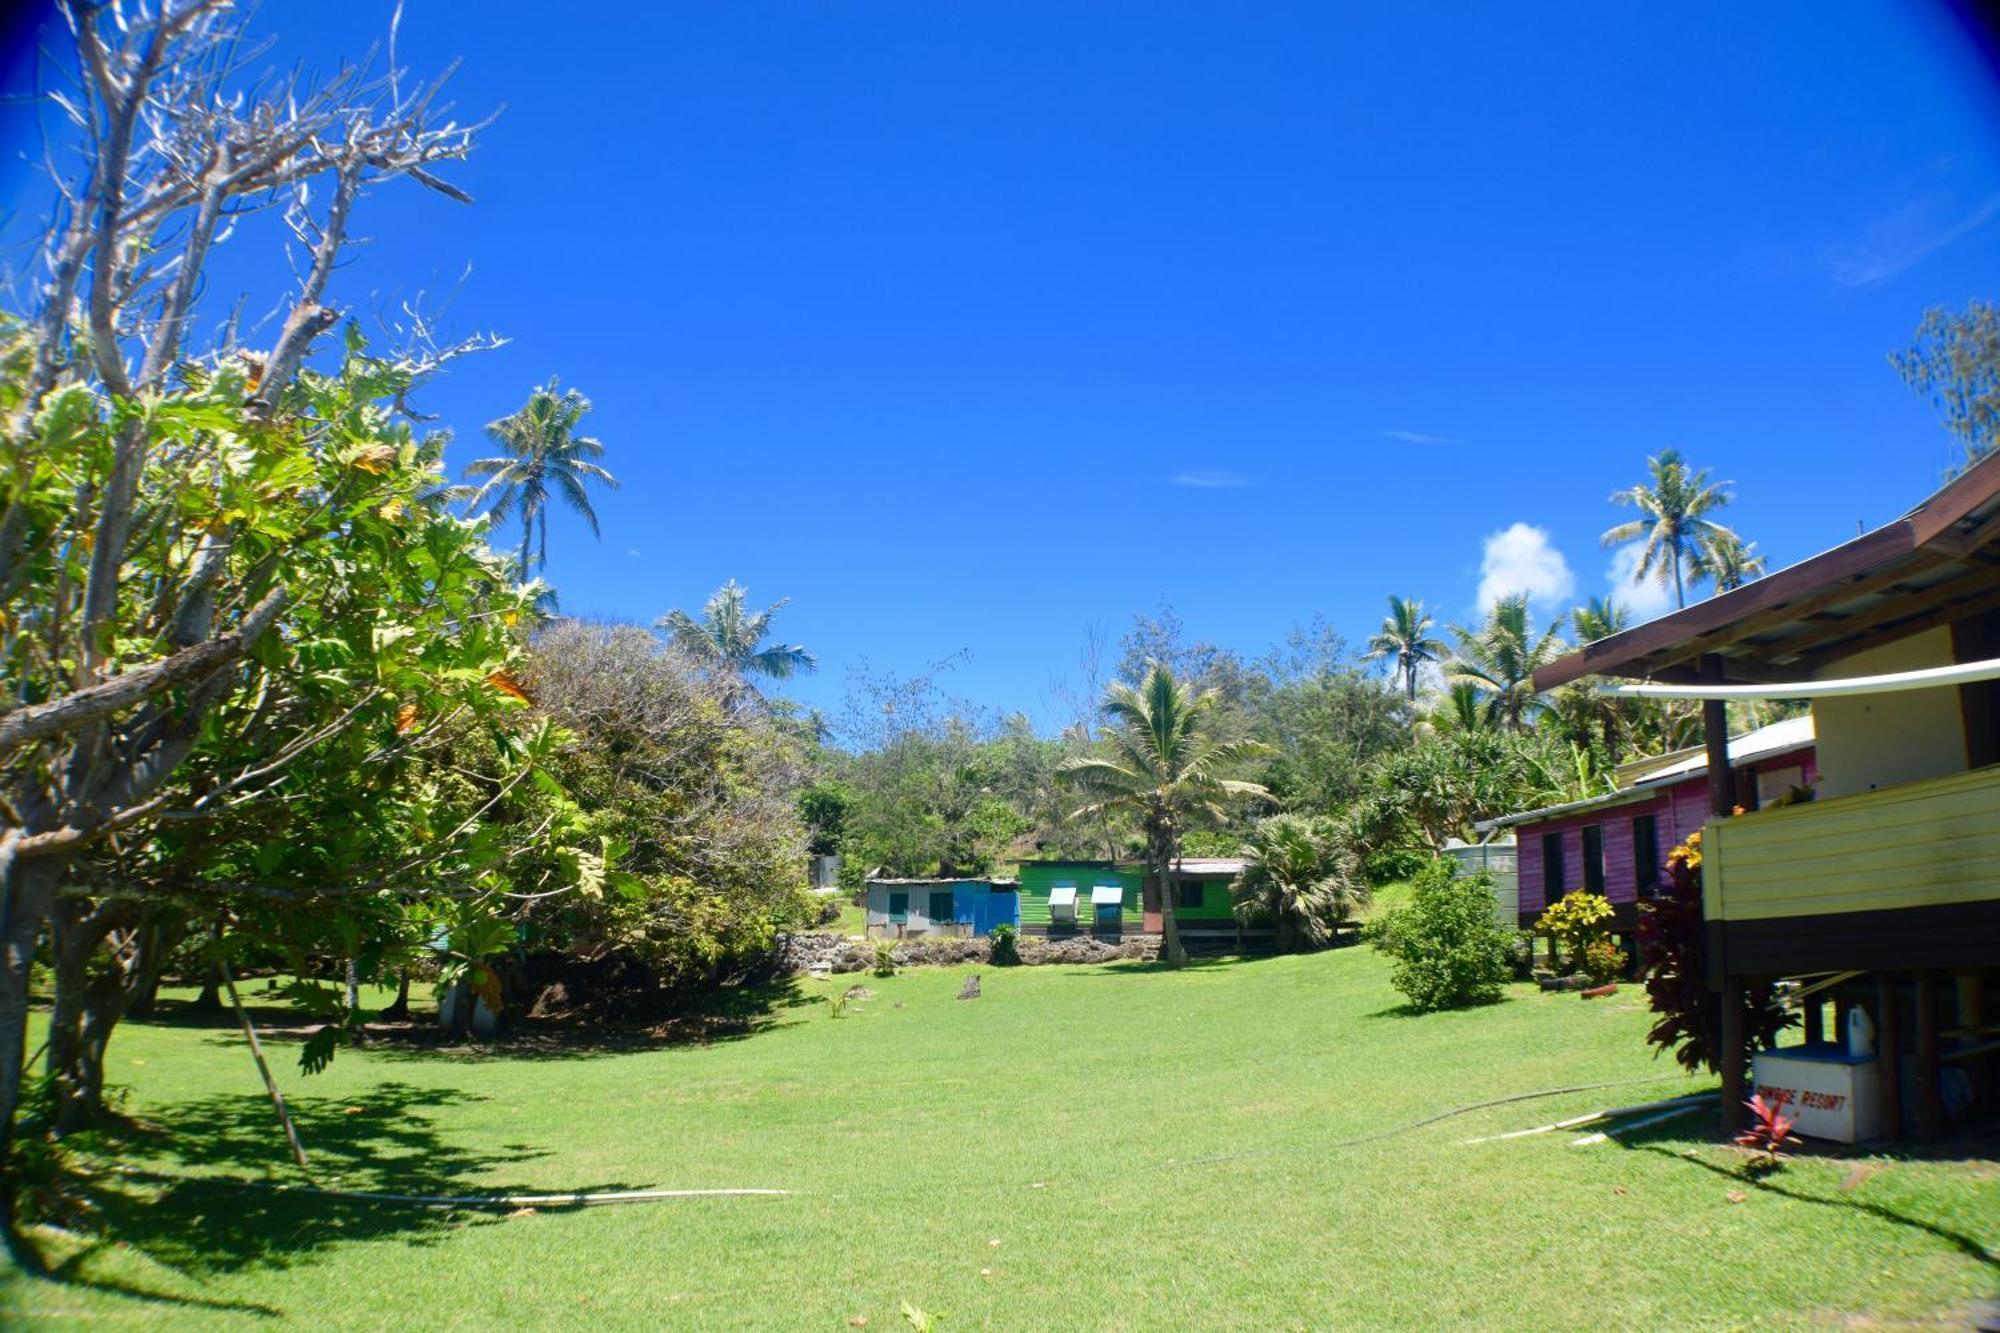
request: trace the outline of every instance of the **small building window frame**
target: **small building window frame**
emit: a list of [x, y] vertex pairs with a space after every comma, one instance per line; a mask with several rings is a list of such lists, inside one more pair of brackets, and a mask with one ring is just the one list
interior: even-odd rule
[[1588, 893], [1599, 896], [1605, 896], [1606, 886], [1604, 846], [1604, 826], [1600, 824], [1586, 825], [1580, 831], [1582, 858], [1583, 889]]
[[955, 909], [953, 903], [953, 892], [949, 889], [929, 891], [928, 900], [929, 916], [932, 921], [947, 922], [955, 920]]
[[1175, 887], [1174, 904], [1176, 911], [1199, 910], [1205, 906], [1206, 896], [1206, 882], [1199, 879], [1182, 879], [1177, 881]]
[[1563, 831], [1544, 833], [1541, 839], [1544, 905], [1549, 906], [1560, 900], [1567, 893], [1564, 839]]

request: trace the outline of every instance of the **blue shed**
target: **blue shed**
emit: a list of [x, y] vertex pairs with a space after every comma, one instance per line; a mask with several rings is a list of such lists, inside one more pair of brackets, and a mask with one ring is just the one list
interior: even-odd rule
[[867, 933], [872, 937], [908, 938], [929, 935], [984, 935], [1001, 923], [1020, 927], [1020, 900], [1017, 881], [956, 879], [881, 879], [869, 881], [867, 892]]

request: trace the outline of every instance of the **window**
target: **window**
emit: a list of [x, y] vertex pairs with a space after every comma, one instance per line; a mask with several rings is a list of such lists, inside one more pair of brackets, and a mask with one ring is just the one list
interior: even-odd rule
[[1648, 814], [1635, 817], [1632, 822], [1632, 840], [1634, 853], [1635, 881], [1638, 897], [1652, 898], [1660, 882], [1661, 860], [1659, 851], [1656, 816]]
[[1552, 905], [1565, 894], [1566, 869], [1564, 863], [1563, 834], [1558, 832], [1542, 835], [1544, 905]]
[[1802, 764], [1793, 764], [1757, 772], [1756, 787], [1758, 808], [1764, 808], [1785, 797], [1795, 788], [1804, 786], [1804, 772]]
[[904, 891], [896, 891], [889, 894], [889, 916], [892, 921], [906, 921], [908, 916], [909, 894]]
[[942, 922], [954, 920], [953, 895], [950, 890], [934, 890], [929, 893], [929, 918], [933, 921]]
[[1190, 880], [1184, 879], [1177, 882], [1175, 894], [1175, 906], [1177, 910], [1200, 910], [1205, 904], [1205, 883], [1200, 880]]
[[1602, 897], [1605, 892], [1605, 876], [1603, 842], [1603, 831], [1601, 826], [1589, 826], [1582, 830], [1583, 873], [1585, 891]]

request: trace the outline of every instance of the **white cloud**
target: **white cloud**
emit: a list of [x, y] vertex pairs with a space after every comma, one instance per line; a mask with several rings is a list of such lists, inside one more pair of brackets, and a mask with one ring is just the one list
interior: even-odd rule
[[1384, 437], [1402, 442], [1421, 445], [1446, 445], [1458, 443], [1457, 438], [1404, 429], [1384, 429], [1378, 433]]
[[627, 555], [629, 557], [639, 557], [641, 553], [640, 549], [636, 548], [628, 548]]
[[2000, 194], [1991, 195], [1969, 211], [1953, 208], [1939, 196], [1922, 197], [1867, 226], [1853, 243], [1827, 246], [1821, 256], [1831, 279], [1845, 287], [1869, 287], [1893, 279], [1936, 252], [1981, 229], [2000, 215]]
[[1575, 578], [1561, 553], [1552, 544], [1546, 530], [1519, 521], [1485, 539], [1477, 598], [1483, 612], [1505, 597], [1526, 593], [1531, 602], [1546, 607], [1562, 607], [1575, 589]]
[[1671, 587], [1661, 582], [1656, 574], [1637, 584], [1633, 580], [1643, 547], [1640, 543], [1633, 542], [1615, 549], [1606, 571], [1609, 593], [1613, 600], [1628, 610], [1635, 624], [1652, 620], [1674, 609], [1674, 597]]
[[1179, 473], [1172, 478], [1173, 485], [1201, 489], [1219, 489], [1248, 487], [1251, 483], [1246, 476], [1235, 472], [1205, 470]]

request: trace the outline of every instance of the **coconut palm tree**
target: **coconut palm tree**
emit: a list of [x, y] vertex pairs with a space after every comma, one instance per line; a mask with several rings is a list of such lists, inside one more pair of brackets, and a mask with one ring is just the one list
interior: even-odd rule
[[766, 644], [774, 617], [790, 600], [783, 598], [759, 612], [747, 609], [747, 589], [731, 578], [706, 601], [699, 618], [677, 609], [662, 617], [655, 625], [696, 661], [725, 679], [726, 698], [732, 707], [757, 691], [749, 679], [753, 675], [779, 680], [817, 670], [817, 658], [801, 645]]
[[1706, 577], [1712, 580], [1718, 593], [1728, 592], [1762, 576], [1766, 571], [1765, 558], [1756, 551], [1756, 542], [1745, 542], [1733, 531], [1722, 529], [1709, 534], [1709, 538], [1695, 554], [1689, 567], [1695, 577]]
[[1448, 649], [1443, 641], [1433, 636], [1434, 621], [1425, 611], [1421, 601], [1391, 595], [1389, 599], [1390, 615], [1385, 618], [1379, 631], [1370, 639], [1368, 656], [1372, 659], [1393, 658], [1405, 685], [1407, 696], [1412, 702], [1416, 698], [1418, 673], [1422, 663], [1439, 660]]
[[[551, 493], [558, 495], [587, 522], [594, 536], [600, 535], [598, 520], [588, 496], [587, 483], [594, 482], [616, 490], [621, 483], [595, 460], [606, 452], [601, 441], [575, 433], [580, 420], [592, 409], [589, 400], [574, 389], [562, 391], [554, 377], [546, 385], [538, 387], [520, 409], [487, 425], [486, 434], [504, 451], [501, 455], [476, 460], [466, 467], [467, 477], [487, 479], [470, 501], [475, 513], [484, 507], [497, 523], [518, 510], [523, 524], [519, 574], [524, 581], [529, 577], [531, 550], [545, 569], [547, 549], [547, 512]], [[539, 549], [533, 545], [539, 532]]]
[[1371, 900], [1358, 857], [1332, 821], [1293, 814], [1278, 814], [1258, 821], [1244, 847], [1249, 863], [1232, 884], [1235, 914], [1245, 924], [1265, 918], [1273, 923], [1280, 952], [1299, 946], [1319, 947], [1333, 941], [1338, 925]]
[[1518, 731], [1537, 704], [1531, 678], [1535, 671], [1552, 660], [1567, 646], [1559, 636], [1560, 619], [1538, 633], [1531, 625], [1526, 595], [1501, 598], [1493, 607], [1485, 625], [1476, 628], [1457, 626], [1453, 630], [1460, 643], [1448, 670], [1451, 681], [1471, 684], [1485, 695], [1489, 716]]
[[1610, 597], [1593, 597], [1582, 606], [1572, 610], [1570, 618], [1572, 628], [1580, 645], [1596, 642], [1622, 632], [1630, 626], [1631, 617], [1628, 609]]
[[1155, 659], [1137, 687], [1112, 683], [1101, 706], [1110, 755], [1071, 758], [1057, 768], [1057, 780], [1083, 793], [1090, 801], [1074, 815], [1079, 819], [1128, 810], [1139, 818], [1145, 832], [1149, 865], [1160, 894], [1165, 962], [1177, 968], [1187, 960], [1176, 922], [1172, 888], [1183, 836], [1195, 821], [1223, 819], [1228, 803], [1245, 800], [1271, 800], [1271, 794], [1259, 784], [1227, 778], [1222, 775], [1270, 751], [1258, 741], [1226, 739], [1215, 728], [1218, 694], [1213, 690], [1197, 691], [1176, 679], [1170, 668]]
[[1709, 516], [1724, 508], [1733, 498], [1725, 483], [1711, 483], [1708, 469], [1691, 470], [1677, 449], [1670, 448], [1648, 459], [1650, 480], [1611, 495], [1611, 503], [1636, 507], [1642, 516], [1607, 530], [1601, 539], [1607, 548], [1635, 541], [1643, 542], [1633, 580], [1635, 584], [1650, 576], [1673, 588], [1677, 606], [1686, 606], [1686, 581], [1696, 557], [1719, 534], [1736, 535]]

